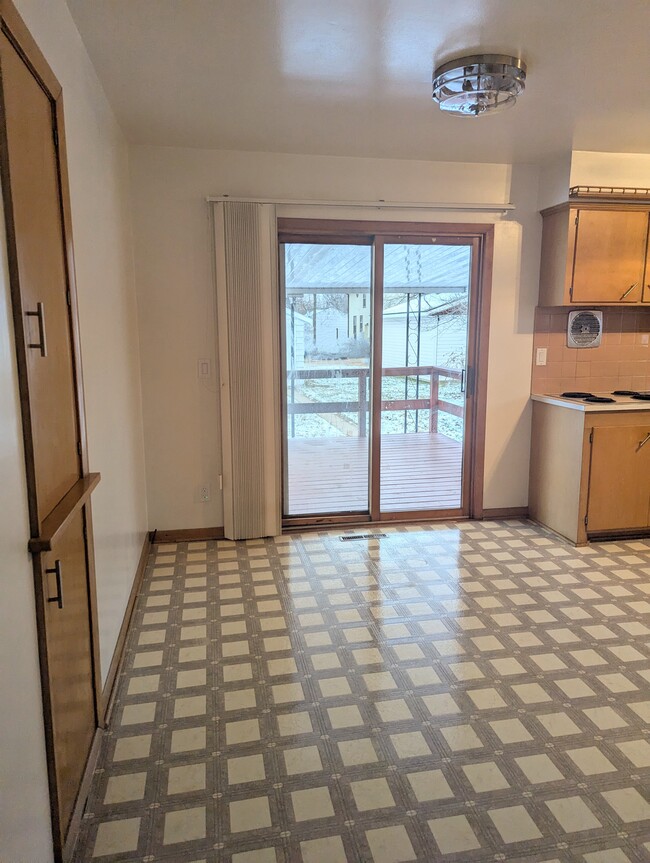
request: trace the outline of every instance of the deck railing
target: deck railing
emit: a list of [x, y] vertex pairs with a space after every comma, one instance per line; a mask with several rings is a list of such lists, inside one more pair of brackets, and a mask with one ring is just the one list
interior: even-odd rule
[[[367, 437], [367, 414], [369, 405], [368, 386], [370, 370], [366, 368], [332, 368], [328, 369], [301, 369], [288, 371], [287, 413], [292, 417], [301, 414], [358, 413], [358, 433], [360, 437]], [[433, 366], [382, 368], [383, 377], [430, 378], [428, 398], [418, 398], [382, 400], [381, 411], [429, 410], [429, 433], [438, 432], [438, 415], [440, 411], [459, 417], [464, 417], [464, 407], [439, 398], [439, 385], [441, 377], [464, 382], [464, 370]], [[307, 402], [295, 402], [296, 392], [295, 382], [299, 380], [326, 379], [333, 380], [350, 379], [358, 379], [358, 397], [355, 401]]]

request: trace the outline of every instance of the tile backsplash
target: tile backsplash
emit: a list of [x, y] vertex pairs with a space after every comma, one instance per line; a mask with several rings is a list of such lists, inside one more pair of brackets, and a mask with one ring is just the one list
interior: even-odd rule
[[[566, 332], [570, 308], [558, 307], [537, 307], [535, 315], [533, 360], [531, 392], [538, 394], [575, 390], [597, 392], [604, 392], [616, 389], [650, 390], [650, 308], [603, 308], [603, 335], [600, 347], [583, 349], [567, 347]], [[535, 365], [536, 352], [539, 347], [547, 347], [547, 366]]]

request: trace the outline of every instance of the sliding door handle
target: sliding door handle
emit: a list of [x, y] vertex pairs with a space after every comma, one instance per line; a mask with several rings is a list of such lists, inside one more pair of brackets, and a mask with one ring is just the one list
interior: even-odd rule
[[59, 609], [63, 609], [63, 597], [61, 560], [56, 560], [54, 568], [46, 569], [45, 574], [55, 574], [56, 586], [57, 591], [55, 597], [48, 597], [47, 602], [49, 603], [56, 602]]
[[37, 317], [39, 336], [39, 341], [35, 343], [28, 343], [28, 347], [31, 349], [38, 349], [42, 358], [47, 356], [46, 334], [45, 331], [44, 309], [44, 305], [42, 302], [38, 302], [36, 311], [28, 311], [24, 314], [29, 317]]
[[464, 367], [461, 371], [460, 386], [460, 390], [461, 394], [465, 394], [465, 390], [466, 370]]

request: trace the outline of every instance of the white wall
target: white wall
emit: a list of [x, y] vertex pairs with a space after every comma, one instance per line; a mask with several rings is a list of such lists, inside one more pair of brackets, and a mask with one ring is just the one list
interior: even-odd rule
[[[88, 427], [90, 468], [103, 474], [93, 501], [102, 672], [107, 673], [146, 532], [146, 505], [136, 306], [133, 281], [133, 258], [128, 196], [128, 150], [63, 0], [16, 0], [18, 9], [63, 87]], [[0, 627], [0, 839], [0, 859], [9, 863], [47, 863], [52, 859], [43, 742], [31, 568], [25, 549], [29, 535], [15, 366], [7, 316], [8, 300], [6, 280], [3, 276], [0, 312], [0, 506], [4, 516], [0, 533], [3, 593]]]
[[[224, 522], [217, 478], [220, 472], [220, 434], [216, 377], [204, 384], [197, 380], [197, 359], [208, 356], [215, 363], [214, 296], [206, 196], [224, 194], [270, 198], [359, 201], [375, 200], [458, 203], [516, 203], [516, 212], [506, 218], [494, 214], [474, 213], [317, 208], [294, 206], [280, 207], [280, 215], [306, 215], [315, 217], [497, 222], [496, 229], [486, 460], [486, 507], [523, 506], [527, 504], [530, 374], [533, 312], [537, 294], [541, 221], [536, 211], [538, 170], [526, 167], [310, 156], [169, 148], [133, 147], [131, 153], [132, 192], [142, 372], [149, 517], [149, 528], [168, 529], [218, 526]], [[198, 502], [198, 485], [210, 481], [213, 495], [209, 503]]]
[[570, 186], [583, 185], [596, 185], [626, 187], [639, 187], [646, 188], [650, 187], [650, 155], [635, 153], [609, 153], [585, 151], [573, 151], [571, 161]]
[[541, 167], [539, 179], [539, 194], [538, 205], [540, 210], [565, 202], [571, 185], [571, 169], [572, 155], [570, 151], [548, 161]]

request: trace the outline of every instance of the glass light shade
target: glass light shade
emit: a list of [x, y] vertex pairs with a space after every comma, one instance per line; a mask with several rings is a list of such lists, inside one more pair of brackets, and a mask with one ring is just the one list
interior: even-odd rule
[[483, 114], [497, 112], [513, 105], [525, 88], [526, 74], [526, 67], [522, 60], [505, 55], [473, 55], [445, 63], [435, 70], [433, 78], [433, 99], [438, 102], [441, 110], [461, 116], [479, 116]]

